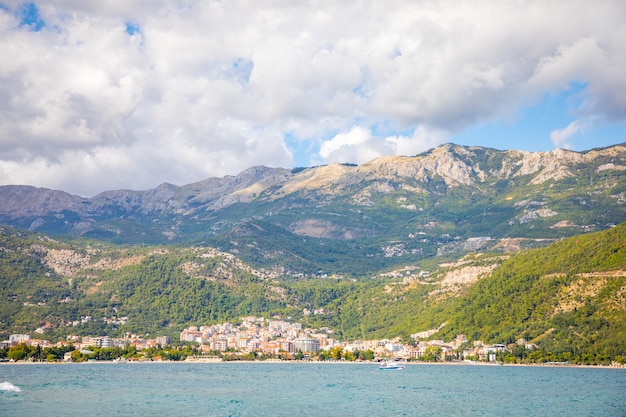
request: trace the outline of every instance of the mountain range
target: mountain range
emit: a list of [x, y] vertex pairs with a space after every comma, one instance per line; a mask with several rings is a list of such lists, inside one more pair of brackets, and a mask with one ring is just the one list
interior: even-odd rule
[[235, 176], [207, 179], [196, 183], [180, 186], [164, 183], [153, 189], [140, 191], [112, 190], [87, 198], [56, 190], [16, 185], [0, 186], [0, 224], [58, 236], [90, 238], [123, 244], [189, 244], [211, 246], [234, 254], [258, 268], [273, 268], [282, 274], [351, 274], [360, 276], [410, 263], [418, 263], [439, 256], [456, 256], [479, 248], [506, 251], [543, 245], [560, 238], [607, 228], [626, 220], [626, 148], [624, 144], [581, 152], [559, 149], [548, 152], [501, 151], [495, 149], [447, 144], [413, 157], [388, 156], [360, 165], [339, 164], [295, 169], [253, 167]]

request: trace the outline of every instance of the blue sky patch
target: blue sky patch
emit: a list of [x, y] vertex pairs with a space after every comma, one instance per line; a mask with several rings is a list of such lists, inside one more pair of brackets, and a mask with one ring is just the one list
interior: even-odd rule
[[254, 67], [254, 63], [250, 60], [243, 58], [239, 58], [233, 62], [232, 67], [235, 77], [239, 83], [243, 84], [247, 84], [251, 75], [252, 71]]
[[[544, 152], [554, 148], [555, 144], [550, 141], [551, 132], [564, 129], [571, 123], [578, 119], [585, 120], [583, 105], [586, 98], [585, 91], [589, 83], [585, 82], [571, 82], [568, 89], [546, 93], [540, 101], [532, 105], [520, 109], [514, 121], [494, 120], [471, 126], [461, 132], [452, 136], [450, 142], [470, 146], [478, 144], [502, 150], [507, 149], [519, 149]], [[599, 119], [590, 124], [587, 129], [575, 133], [567, 141], [573, 150], [585, 150], [597, 147], [602, 147], [624, 142], [626, 135], [626, 122], [608, 124], [605, 120]]]
[[125, 30], [127, 34], [131, 36], [135, 34], [141, 34], [140, 26], [138, 24], [131, 22], [126, 22], [125, 26]]
[[20, 26], [28, 26], [32, 31], [39, 32], [46, 24], [39, 14], [39, 10], [34, 3], [24, 3], [18, 11], [18, 15], [20, 18]]

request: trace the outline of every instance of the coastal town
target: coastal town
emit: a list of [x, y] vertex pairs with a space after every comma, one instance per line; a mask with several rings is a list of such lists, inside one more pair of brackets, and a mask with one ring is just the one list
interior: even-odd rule
[[[536, 347], [522, 338], [510, 347], [503, 344], [486, 344], [480, 341], [469, 341], [465, 335], [458, 335], [451, 341], [431, 339], [437, 329], [413, 334], [409, 342], [396, 338], [392, 339], [341, 341], [333, 337], [334, 331], [329, 328], [316, 329], [306, 328], [300, 323], [294, 323], [277, 318], [270, 319], [251, 316], [242, 318], [236, 323], [225, 323], [207, 326], [191, 326], [181, 331], [178, 342], [167, 336], [149, 337], [132, 334], [127, 334], [120, 338], [105, 336], [68, 336], [66, 340], [54, 343], [44, 339], [36, 339], [27, 334], [11, 334], [8, 340], [0, 342], [0, 348], [5, 354], [4, 361], [35, 361], [34, 355], [28, 356], [19, 346], [64, 353], [62, 357], [47, 355], [46, 360], [50, 362], [66, 362], [103, 359], [94, 355], [98, 351], [115, 349], [121, 354], [112, 359], [128, 361], [158, 361], [173, 360], [200, 361], [264, 360], [351, 361], [379, 361], [384, 360], [442, 362], [478, 361], [485, 362], [507, 361], [507, 353], [514, 348], [532, 350]], [[167, 358], [160, 355], [149, 354], [166, 348], [185, 353]]]
[[199, 327], [193, 326], [183, 330], [180, 335], [181, 341], [198, 343], [203, 353], [208, 354], [216, 352], [236, 352], [243, 355], [252, 353], [285, 360], [295, 359], [320, 360], [342, 360], [355, 361], [391, 359], [398, 360], [458, 361], [467, 360], [496, 361], [496, 352], [502, 352], [507, 348], [503, 345], [486, 345], [479, 341], [470, 343], [465, 335], [458, 335], [453, 341], [434, 340], [420, 341], [420, 339], [432, 336], [432, 332], [417, 333], [411, 336], [412, 343], [404, 343], [400, 338], [343, 342], [334, 338], [332, 329], [328, 328], [317, 329], [303, 328], [302, 324], [279, 320], [269, 320], [253, 316], [242, 318], [240, 325], [226, 324]]

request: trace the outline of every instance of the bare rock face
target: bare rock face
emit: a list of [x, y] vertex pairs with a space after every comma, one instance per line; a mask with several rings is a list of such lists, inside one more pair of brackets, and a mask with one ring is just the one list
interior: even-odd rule
[[462, 185], [471, 185], [479, 175], [477, 170], [451, 151], [455, 150], [467, 157], [471, 158], [472, 152], [465, 148], [448, 146], [447, 145], [436, 149], [428, 156], [423, 159], [423, 174], [429, 173], [437, 175], [444, 179], [449, 186]]

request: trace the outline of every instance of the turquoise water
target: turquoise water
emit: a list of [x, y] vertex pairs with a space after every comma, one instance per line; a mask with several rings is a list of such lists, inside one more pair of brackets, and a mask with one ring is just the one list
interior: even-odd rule
[[448, 366], [410, 365], [400, 371], [379, 371], [376, 365], [263, 363], [196, 363], [134, 364], [11, 365], [0, 365], [0, 416], [341, 416], [626, 416], [626, 370], [489, 366]]

